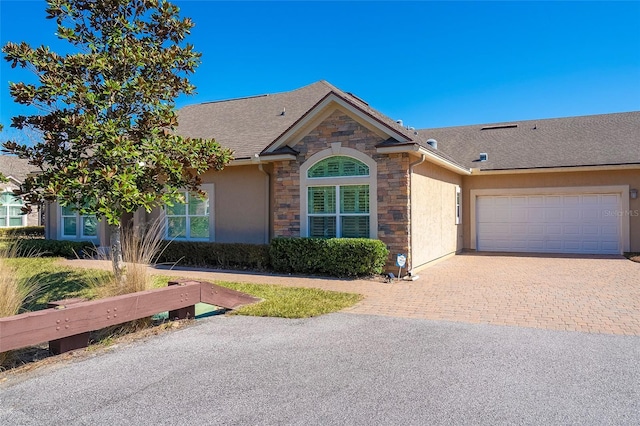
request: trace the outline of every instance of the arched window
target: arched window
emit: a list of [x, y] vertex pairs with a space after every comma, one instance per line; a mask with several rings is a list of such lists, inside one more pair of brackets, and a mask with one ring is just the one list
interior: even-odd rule
[[332, 156], [318, 162], [309, 169], [308, 174], [308, 178], [344, 177], [351, 176], [369, 176], [369, 167], [362, 162], [350, 157], [342, 156]]
[[[348, 238], [370, 238], [375, 232], [375, 224], [371, 223], [371, 185], [370, 166], [355, 158], [343, 155], [326, 156], [322, 159], [312, 164], [306, 172], [301, 190], [306, 192], [306, 207], [303, 211], [306, 215], [306, 222], [303, 226], [303, 234], [310, 237], [331, 238], [339, 237]], [[352, 150], [341, 148], [346, 151]], [[361, 156], [364, 154], [356, 153]]]
[[0, 194], [0, 227], [18, 227], [23, 226], [24, 215], [22, 213], [23, 201], [19, 198], [14, 196], [12, 192], [4, 192]]

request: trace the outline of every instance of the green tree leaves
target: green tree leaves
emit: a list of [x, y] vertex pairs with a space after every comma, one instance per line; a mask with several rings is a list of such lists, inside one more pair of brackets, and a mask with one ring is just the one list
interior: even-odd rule
[[42, 141], [31, 146], [8, 141], [3, 144], [4, 151], [28, 159], [42, 171], [26, 179], [22, 191], [29, 205], [56, 199], [64, 205], [76, 206], [82, 214], [93, 214], [118, 227], [122, 214], [143, 208], [148, 211], [157, 206], [176, 199], [179, 190], [198, 191], [200, 175], [209, 169], [220, 170], [231, 160], [231, 153], [212, 140], [183, 138], [173, 132], [178, 125], [174, 100], [179, 95], [192, 93], [195, 89], [187, 78], [199, 64], [200, 56], [191, 45], [183, 43], [194, 24], [189, 18], [180, 18], [178, 7], [166, 1], [146, 0], [48, 0], [46, 10], [48, 19], [54, 19], [58, 26], [58, 36], [77, 48], [75, 53], [60, 55], [43, 46], [34, 48], [25, 43], [7, 43], [2, 49], [10, 65], [31, 69], [39, 79], [38, 84], [10, 83], [10, 92], [16, 102], [38, 108], [38, 114], [15, 117], [11, 126], [20, 129], [32, 128], [42, 133]]

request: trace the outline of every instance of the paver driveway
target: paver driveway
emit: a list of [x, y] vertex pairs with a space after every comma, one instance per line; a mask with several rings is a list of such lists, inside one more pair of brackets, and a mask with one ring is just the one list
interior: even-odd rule
[[[464, 254], [455, 256], [435, 264], [421, 272], [418, 281], [388, 284], [364, 280], [340, 280], [188, 270], [156, 271], [165, 275], [187, 276], [196, 279], [237, 281], [321, 288], [330, 290], [355, 292], [365, 295], [363, 301], [344, 311], [355, 314], [368, 314], [476, 323], [482, 323], [601, 333], [640, 335], [640, 263], [634, 263], [621, 257], [528, 256]], [[78, 266], [96, 266], [92, 261], [70, 261]]]

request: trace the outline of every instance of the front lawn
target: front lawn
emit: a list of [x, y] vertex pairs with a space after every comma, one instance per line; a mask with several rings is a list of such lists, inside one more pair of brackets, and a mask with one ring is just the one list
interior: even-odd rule
[[[265, 300], [257, 304], [246, 306], [234, 311], [234, 314], [271, 317], [296, 318], [303, 318], [316, 316], [337, 311], [353, 305], [362, 299], [360, 295], [315, 289], [288, 287], [274, 285], [225, 282], [217, 282], [216, 284], [253, 295]], [[61, 299], [74, 297], [95, 298], [97, 294], [95, 283], [110, 272], [98, 270], [73, 268], [57, 265], [57, 258], [21, 258], [9, 260], [10, 264], [16, 268], [20, 278], [26, 278], [32, 276], [43, 286], [41, 292], [36, 300], [28, 306], [28, 310], [37, 310], [46, 307], [47, 302]], [[166, 286], [168, 281], [177, 278], [158, 275], [154, 277], [154, 287], [160, 287]]]

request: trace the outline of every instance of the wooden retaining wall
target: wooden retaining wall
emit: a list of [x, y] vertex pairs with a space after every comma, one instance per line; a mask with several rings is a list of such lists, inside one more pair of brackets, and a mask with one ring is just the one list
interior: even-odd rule
[[[0, 353], [49, 341], [52, 352], [57, 353], [79, 348], [76, 336], [82, 336], [80, 340], [88, 339], [89, 332], [154, 315], [161, 312], [170, 311], [170, 319], [182, 319], [194, 313], [196, 303], [205, 303], [229, 309], [235, 309], [243, 305], [254, 303], [261, 299], [207, 282], [184, 280], [170, 282], [168, 287], [90, 301], [71, 300], [54, 302], [51, 308], [17, 315], [0, 319]], [[52, 347], [51, 342], [56, 342]]]

